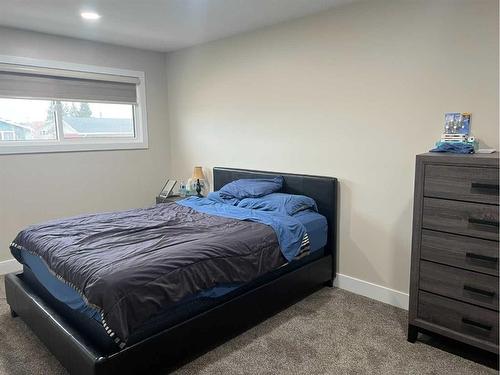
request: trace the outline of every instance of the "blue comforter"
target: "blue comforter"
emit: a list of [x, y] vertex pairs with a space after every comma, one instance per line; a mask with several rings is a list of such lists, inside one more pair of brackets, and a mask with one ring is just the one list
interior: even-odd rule
[[111, 338], [122, 346], [154, 318], [176, 304], [198, 293], [215, 287], [247, 283], [262, 275], [283, 265], [285, 260], [280, 251], [278, 239], [272, 227], [256, 222], [240, 220], [202, 213], [185, 206], [173, 203], [166, 203], [147, 208], [74, 217], [30, 226], [19, 233], [10, 246], [11, 252], [19, 262], [25, 263], [24, 254], [28, 252], [39, 258], [49, 272], [77, 292], [82, 298], [74, 303], [71, 307], [81, 308], [81, 300], [100, 314], [102, 324]]
[[299, 252], [306, 229], [303, 224], [291, 216], [276, 212], [265, 211], [243, 208], [238, 207], [214, 201], [207, 198], [191, 197], [186, 199], [177, 202], [177, 203], [203, 213], [224, 217], [261, 223], [271, 226], [276, 233], [282, 254], [288, 261], [292, 261]]

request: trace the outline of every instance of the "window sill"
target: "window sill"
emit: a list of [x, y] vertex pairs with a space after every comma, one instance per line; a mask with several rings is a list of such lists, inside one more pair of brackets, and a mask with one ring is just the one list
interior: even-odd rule
[[138, 141], [129, 140], [121, 142], [115, 140], [111, 141], [100, 140], [90, 142], [69, 142], [65, 143], [55, 142], [34, 142], [31, 144], [25, 144], [28, 142], [23, 142], [23, 144], [13, 145], [0, 145], [0, 155], [19, 154], [44, 153], [71, 152], [98, 151], [118, 150], [149, 149], [148, 141]]

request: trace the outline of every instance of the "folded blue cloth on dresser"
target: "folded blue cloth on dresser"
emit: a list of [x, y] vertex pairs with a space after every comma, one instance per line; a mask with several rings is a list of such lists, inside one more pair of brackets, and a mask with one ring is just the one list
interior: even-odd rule
[[474, 146], [471, 144], [459, 142], [442, 142], [437, 145], [434, 149], [430, 150], [430, 152], [444, 152], [464, 154], [471, 154], [475, 152], [474, 150]]

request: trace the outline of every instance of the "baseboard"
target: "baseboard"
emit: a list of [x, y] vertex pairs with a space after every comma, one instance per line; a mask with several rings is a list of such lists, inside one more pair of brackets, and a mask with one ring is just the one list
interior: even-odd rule
[[8, 259], [10, 260], [0, 261], [0, 275], [4, 275], [9, 273], [21, 271], [22, 269], [22, 265], [14, 259]]
[[409, 300], [409, 295], [405, 293], [372, 283], [349, 276], [341, 274], [337, 274], [334, 286], [348, 291], [357, 294], [385, 303], [407, 310], [408, 310]]

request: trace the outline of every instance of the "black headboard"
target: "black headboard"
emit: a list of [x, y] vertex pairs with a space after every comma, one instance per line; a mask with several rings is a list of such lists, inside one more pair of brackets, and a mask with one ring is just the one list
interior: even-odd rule
[[218, 190], [224, 185], [235, 180], [253, 178], [266, 178], [278, 176], [283, 176], [284, 180], [284, 186], [282, 192], [286, 193], [306, 195], [314, 199], [317, 204], [319, 213], [325, 216], [328, 222], [328, 241], [325, 249], [333, 255], [334, 268], [336, 259], [337, 207], [337, 179], [332, 177], [315, 176], [273, 172], [259, 171], [218, 167], [213, 168], [214, 190]]

